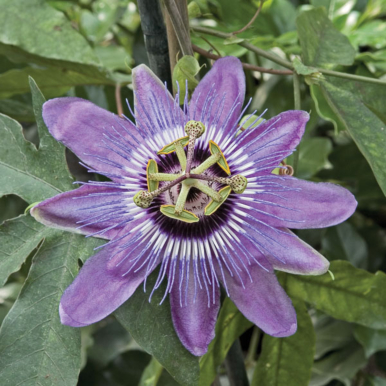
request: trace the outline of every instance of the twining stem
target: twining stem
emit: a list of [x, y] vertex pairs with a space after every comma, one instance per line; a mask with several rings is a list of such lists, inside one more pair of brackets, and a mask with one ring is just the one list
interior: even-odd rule
[[[292, 64], [286, 60], [281, 58], [277, 55], [273, 53], [266, 51], [254, 46], [251, 44], [243, 41], [238, 43], [237, 44], [257, 53], [257, 54], [270, 60], [281, 65], [286, 68], [293, 70]], [[208, 28], [196, 26], [191, 28], [195, 31], [218, 37], [226, 39], [233, 36], [232, 33], [225, 33]]]
[[[294, 106], [295, 110], [301, 110], [301, 105], [300, 84], [300, 76], [294, 72], [293, 77], [294, 97]], [[300, 149], [300, 143], [294, 153], [293, 167], [294, 173], [295, 174], [296, 174], [298, 165]]]
[[[242, 63], [243, 68], [247, 70], [257, 71], [263, 73], [267, 73], [281, 75], [292, 75], [294, 71], [290, 70], [282, 70], [270, 69], [258, 66], [253, 65], [248, 63]], [[192, 45], [193, 51], [198, 53], [201, 55], [210, 59], [217, 60], [221, 58], [221, 56], [217, 55], [216, 55], [201, 48], [193, 44]]]
[[[255, 46], [247, 42], [244, 41], [237, 43], [235, 43], [249, 50], [286, 68], [293, 71], [294, 69], [292, 63], [284, 59], [273, 53], [266, 51]], [[386, 85], [386, 81], [380, 79], [367, 77], [346, 73], [331, 70], [320, 68], [316, 68], [317, 71], [323, 74], [328, 75], [335, 77], [343, 78], [361, 82], [372, 83], [377, 84]], [[232, 33], [225, 33], [208, 28], [202, 27], [196, 26], [198, 27], [191, 27], [194, 31], [226, 39], [233, 36]]]
[[258, 8], [256, 12], [252, 18], [244, 27], [239, 30], [232, 32], [232, 35], [236, 35], [243, 32], [249, 28], [253, 23], [256, 19], [260, 12], [263, 6], [264, 0], [262, 0], [260, 1], [260, 5]]

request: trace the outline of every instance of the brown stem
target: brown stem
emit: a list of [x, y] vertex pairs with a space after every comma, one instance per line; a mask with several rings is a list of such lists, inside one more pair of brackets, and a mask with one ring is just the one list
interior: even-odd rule
[[[267, 73], [279, 75], [292, 75], [294, 71], [288, 70], [281, 70], [269, 69], [253, 65], [246, 63], [242, 63], [243, 68], [247, 70], [257, 71], [263, 73]], [[209, 52], [193, 44], [192, 45], [193, 50], [201, 55], [211, 59], [216, 60], [220, 59], [221, 57], [212, 53]]]
[[122, 117], [123, 115], [123, 111], [121, 95], [121, 85], [118, 83], [117, 82], [115, 89], [115, 96], [117, 111], [118, 115]]
[[168, 13], [179, 43], [183, 55], [193, 55], [193, 51], [191, 46], [189, 32], [189, 24], [185, 25], [186, 23], [181, 15], [180, 11], [177, 6], [175, 0], [163, 0]]
[[252, 25], [253, 22], [255, 21], [261, 10], [264, 2], [264, 0], [261, 0], [260, 3], [260, 5], [252, 19], [251, 19], [249, 23], [239, 30], [232, 32], [232, 35], [236, 35], [241, 33], [243, 32]]

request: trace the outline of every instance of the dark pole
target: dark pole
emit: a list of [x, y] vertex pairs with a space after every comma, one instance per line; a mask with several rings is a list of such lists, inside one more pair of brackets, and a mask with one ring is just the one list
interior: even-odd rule
[[169, 57], [167, 35], [162, 12], [159, 0], [137, 0], [138, 8], [141, 20], [141, 25], [144, 36], [146, 49], [148, 56], [151, 70], [164, 82], [166, 81], [170, 91], [172, 88], [172, 82], [171, 77]]

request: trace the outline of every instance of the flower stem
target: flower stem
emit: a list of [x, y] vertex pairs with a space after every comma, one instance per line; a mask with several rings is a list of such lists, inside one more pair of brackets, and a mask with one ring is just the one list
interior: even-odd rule
[[[273, 53], [266, 51], [255, 46], [248, 42], [242, 41], [237, 44], [249, 50], [286, 68], [293, 71], [294, 69], [292, 63], [284, 59]], [[320, 68], [316, 68], [317, 71], [323, 74], [335, 77], [343, 78], [348, 79], [355, 81], [378, 84], [382, 85], [386, 85], [386, 81], [380, 79], [367, 77], [341, 72]], [[196, 26], [191, 28], [195, 31], [225, 39], [233, 36], [232, 33], [225, 33], [208, 28]]]
[[243, 358], [243, 354], [239, 340], [238, 338], [232, 345], [227, 354], [225, 361], [225, 365], [229, 380], [231, 386], [249, 386], [249, 384]]
[[[294, 106], [295, 110], [299, 110], [301, 109], [301, 105], [300, 84], [300, 76], [294, 72], [293, 77], [294, 97]], [[298, 165], [300, 149], [300, 142], [299, 144], [295, 152], [294, 151], [293, 168], [294, 174], [296, 174]]]

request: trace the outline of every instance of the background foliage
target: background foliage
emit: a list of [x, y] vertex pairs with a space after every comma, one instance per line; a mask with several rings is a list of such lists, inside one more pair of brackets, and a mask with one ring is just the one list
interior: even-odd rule
[[[28, 205], [73, 188], [72, 181], [90, 179], [73, 155], [49, 135], [41, 116], [41, 107], [45, 99], [66, 95], [85, 98], [110, 111], [117, 112], [117, 95], [132, 102], [131, 67], [147, 61], [136, 1], [125, 0], [0, 0], [0, 221], [0, 286], [0, 377], [2, 385], [108, 386], [155, 385], [229, 385], [223, 360], [234, 341], [240, 337], [251, 385], [299, 386], [346, 385], [377, 386], [386, 385], [386, 207], [386, 170], [385, 166], [386, 130], [386, 2], [382, 0], [314, 0], [308, 1], [266, 0], [255, 22], [243, 34], [228, 36], [249, 22], [261, 2], [254, 0], [196, 0], [189, 3], [192, 43], [215, 54], [238, 56], [244, 63], [275, 69], [284, 69], [270, 55], [284, 61], [300, 75], [300, 108], [311, 112], [311, 118], [299, 150], [297, 176], [308, 180], [337, 182], [351, 190], [359, 202], [358, 210], [348, 222], [327, 229], [298, 231], [298, 235], [331, 260], [332, 277], [328, 274], [318, 277], [302, 277], [280, 273], [280, 280], [295, 304], [299, 322], [299, 331], [290, 338], [273, 338], [265, 335], [244, 318], [229, 299], [224, 299], [216, 327], [216, 336], [206, 355], [199, 359], [188, 353], [179, 342], [172, 326], [168, 304], [158, 308], [156, 299], [150, 304], [140, 290], [112, 316], [97, 324], [79, 330], [60, 325], [57, 309], [62, 292], [71, 281], [82, 263], [102, 241], [43, 227], [24, 212]], [[265, 74], [247, 70], [247, 97], [254, 97], [250, 111], [267, 109], [267, 118], [294, 107], [293, 76]], [[190, 89], [210, 68], [210, 59], [196, 54], [197, 61], [180, 62], [172, 78], [188, 77]], [[267, 55], [253, 51], [251, 45], [265, 51]]]

